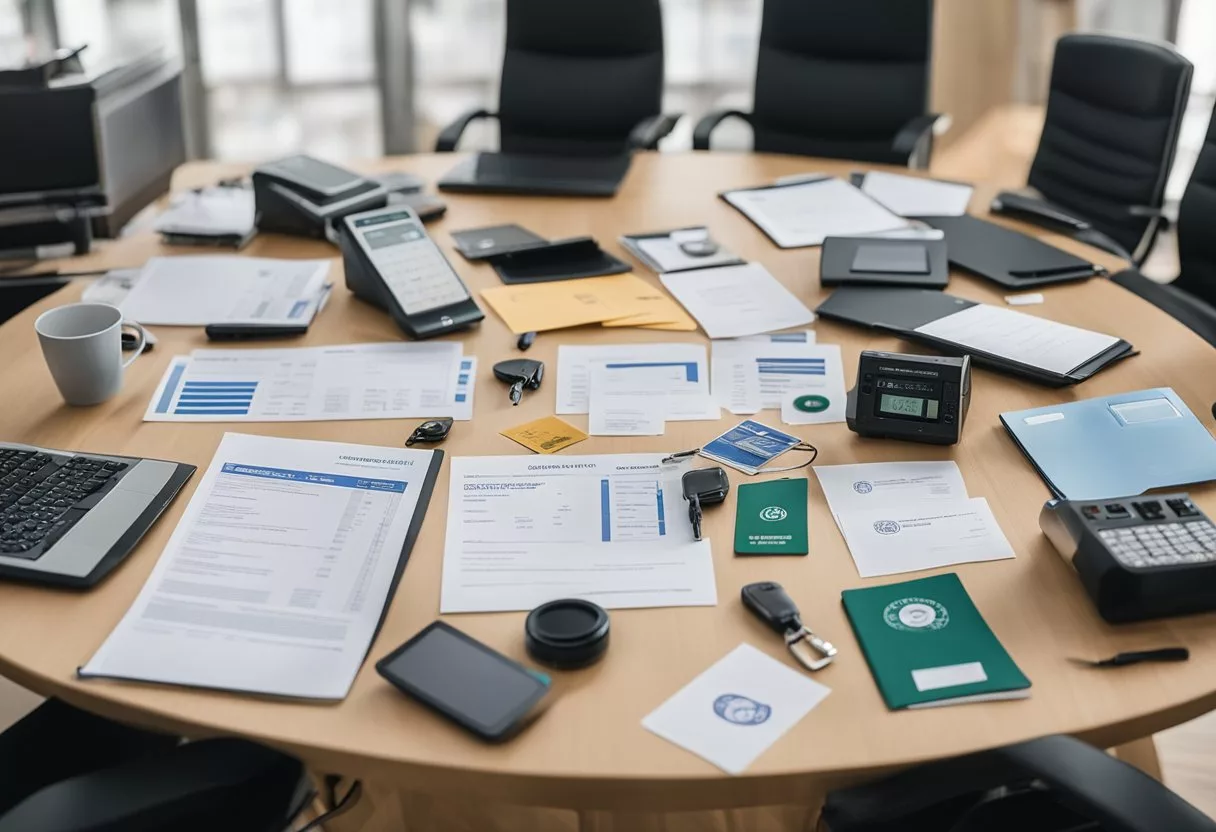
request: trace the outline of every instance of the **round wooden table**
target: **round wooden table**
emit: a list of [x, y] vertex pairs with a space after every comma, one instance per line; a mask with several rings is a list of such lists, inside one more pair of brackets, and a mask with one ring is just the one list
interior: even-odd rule
[[[1216, 618], [1206, 616], [1114, 627], [1099, 619], [1074, 576], [1038, 529], [1037, 517], [1048, 490], [998, 424], [998, 412], [1144, 388], [1171, 385], [1206, 424], [1216, 388], [1212, 349], [1169, 317], [1105, 279], [1045, 289], [1046, 303], [1025, 312], [1121, 336], [1143, 351], [1075, 388], [1051, 389], [979, 369], [961, 445], [949, 448], [857, 438], [842, 423], [791, 429], [821, 449], [817, 464], [954, 458], [972, 496], [986, 496], [1017, 554], [1016, 559], [954, 567], [992, 628], [1034, 685], [1029, 700], [893, 713], [885, 707], [841, 608], [840, 590], [900, 579], [860, 580], [814, 477], [810, 477], [810, 556], [799, 558], [737, 558], [732, 554], [733, 502], [706, 514], [706, 533], [713, 543], [719, 604], [714, 607], [614, 611], [612, 646], [605, 660], [589, 670], [557, 674], [561, 695], [543, 717], [507, 745], [487, 746], [406, 699], [374, 672], [373, 663], [437, 616], [448, 485], [446, 466], [387, 620], [348, 698], [337, 704], [297, 704], [246, 696], [126, 683], [76, 680], [75, 669], [92, 654], [136, 596], [193, 492], [196, 476], [123, 567], [99, 587], [83, 594], [10, 584], [0, 585], [0, 673], [29, 688], [107, 715], [192, 736], [242, 735], [294, 753], [316, 770], [342, 773], [387, 787], [486, 801], [580, 809], [663, 811], [804, 802], [824, 788], [902, 766], [1055, 733], [1069, 733], [1107, 748], [1147, 736], [1216, 707]], [[716, 194], [802, 171], [849, 172], [851, 164], [795, 157], [707, 154], [638, 154], [617, 198], [605, 200], [445, 195], [450, 211], [429, 230], [473, 291], [499, 284], [490, 266], [469, 264], [452, 248], [451, 231], [513, 221], [549, 238], [588, 234], [619, 255], [619, 235], [705, 223], [724, 245], [765, 266], [812, 309], [828, 294], [818, 286], [818, 248], [781, 251]], [[205, 468], [224, 431], [401, 446], [415, 421], [222, 424], [143, 423], [140, 416], [171, 356], [208, 345], [200, 329], [158, 327], [156, 350], [135, 362], [118, 397], [91, 409], [64, 406], [43, 362], [31, 322], [46, 308], [76, 300], [83, 287], [77, 282], [0, 326], [0, 384], [9, 402], [0, 415], [0, 437], [53, 447], [176, 459]], [[742, 608], [739, 587], [759, 579], [782, 582], [816, 630], [840, 646], [839, 659], [814, 677], [833, 690], [829, 697], [737, 778], [642, 729], [641, 718], [742, 641], [794, 665], [780, 641]], [[498, 431], [554, 412], [554, 383], [548, 382], [514, 409], [489, 370], [495, 360], [516, 355], [513, 336], [490, 309], [482, 326], [459, 337], [481, 359], [474, 421], [457, 423], [444, 448], [451, 455], [519, 454], [523, 450]], [[401, 339], [388, 315], [355, 300], [342, 285], [301, 346]], [[590, 438], [563, 454], [673, 451], [697, 446], [737, 420], [725, 412], [721, 423], [673, 422], [662, 438]], [[530, 353], [554, 369], [559, 343], [706, 342], [704, 334], [587, 327], [541, 334]], [[1190, 647], [1190, 662], [1100, 672], [1073, 666], [1067, 657], [1096, 657], [1168, 643]], [[451, 616], [457, 627], [524, 662], [522, 613]], [[819, 320], [818, 340], [842, 345], [847, 384], [852, 385], [860, 349], [920, 351], [890, 337]], [[137, 266], [151, 255], [197, 252], [163, 247], [145, 232], [63, 265], [69, 268]], [[248, 255], [334, 258], [332, 276], [341, 284], [341, 261], [329, 244], [265, 234], [245, 249]], [[419, 155], [352, 165], [365, 170], [405, 170], [434, 182], [458, 157]], [[179, 170], [175, 188], [207, 183], [243, 168], [199, 163]], [[1000, 288], [956, 273], [948, 292], [1002, 305]], [[1058, 237], [1049, 240], [1117, 268], [1112, 258]], [[1216, 517], [1216, 490], [1191, 489], [1199, 506]], [[979, 187], [971, 210], [983, 216], [992, 190]], [[657, 278], [638, 263], [634, 271], [657, 285]]]

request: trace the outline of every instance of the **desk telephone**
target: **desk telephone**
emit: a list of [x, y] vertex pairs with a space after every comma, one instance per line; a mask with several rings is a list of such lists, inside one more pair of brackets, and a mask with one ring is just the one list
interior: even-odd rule
[[388, 191], [382, 184], [352, 172], [305, 155], [297, 155], [261, 165], [252, 174], [256, 211], [256, 225], [260, 230], [333, 240], [337, 222], [346, 215], [384, 206], [388, 200]]
[[466, 328], [482, 320], [484, 314], [442, 252], [424, 231], [422, 222], [414, 211], [401, 204], [343, 217], [339, 238], [347, 286], [356, 296], [387, 311], [402, 330], [413, 339], [430, 338]]

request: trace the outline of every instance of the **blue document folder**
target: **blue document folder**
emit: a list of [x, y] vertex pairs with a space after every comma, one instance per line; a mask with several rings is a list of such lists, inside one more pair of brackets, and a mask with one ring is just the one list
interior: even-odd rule
[[1068, 499], [1100, 499], [1136, 495], [1155, 488], [1172, 488], [1216, 479], [1216, 440], [1171, 388], [1156, 388], [1001, 414], [1002, 424], [1057, 497]]

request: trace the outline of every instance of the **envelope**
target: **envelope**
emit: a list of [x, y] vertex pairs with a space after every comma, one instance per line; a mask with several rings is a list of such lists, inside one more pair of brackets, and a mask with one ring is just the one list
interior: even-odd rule
[[640, 314], [603, 322], [603, 327], [635, 327], [671, 331], [695, 331], [698, 325], [677, 302], [662, 290], [649, 284], [645, 284], [647, 288], [643, 294], [634, 299], [638, 302], [646, 304], [646, 311]]
[[659, 291], [636, 275], [623, 274], [573, 280], [496, 287], [482, 291], [481, 296], [503, 320], [512, 332], [518, 334], [572, 327], [646, 314], [655, 303], [649, 299]]

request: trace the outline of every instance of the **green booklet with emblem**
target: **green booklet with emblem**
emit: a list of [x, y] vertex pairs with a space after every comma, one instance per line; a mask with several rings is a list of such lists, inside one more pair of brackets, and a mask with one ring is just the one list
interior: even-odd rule
[[737, 490], [735, 530], [735, 553], [742, 555], [805, 555], [809, 553], [808, 534], [808, 482], [805, 476], [751, 484], [740, 485]]
[[883, 698], [891, 709], [916, 708], [1028, 697], [1031, 684], [999, 642], [977, 610], [956, 574], [951, 573], [927, 578], [867, 588], [844, 590], [841, 597], [847, 614]]

